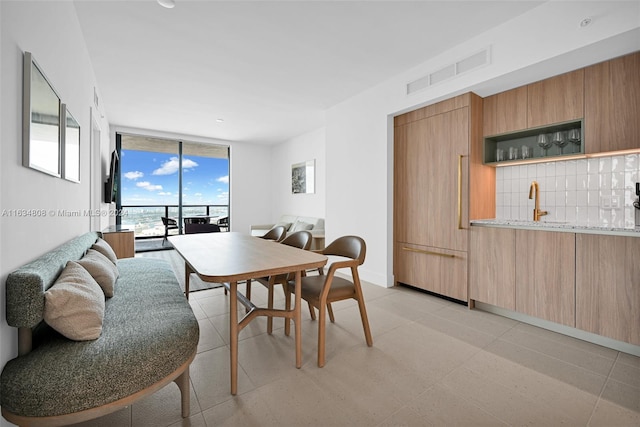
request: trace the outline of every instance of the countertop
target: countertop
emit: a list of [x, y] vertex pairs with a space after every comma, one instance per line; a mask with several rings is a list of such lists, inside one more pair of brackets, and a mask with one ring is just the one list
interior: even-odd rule
[[470, 225], [474, 226], [493, 227], [519, 229], [564, 232], [626, 236], [635, 237], [640, 237], [640, 227], [632, 228], [619, 228], [600, 226], [579, 225], [566, 222], [542, 221], [535, 222], [531, 221], [500, 219], [485, 219], [481, 220], [472, 220]]

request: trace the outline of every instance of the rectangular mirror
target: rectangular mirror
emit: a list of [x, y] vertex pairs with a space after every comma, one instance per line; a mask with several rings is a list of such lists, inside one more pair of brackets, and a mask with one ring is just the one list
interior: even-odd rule
[[296, 194], [315, 193], [315, 159], [295, 164], [292, 165], [292, 193]]
[[60, 98], [46, 77], [29, 52], [25, 52], [23, 64], [23, 165], [28, 167], [57, 177], [61, 177], [61, 133], [60, 129], [61, 121], [61, 103]]
[[62, 105], [62, 123], [65, 123], [62, 127], [62, 147], [63, 153], [62, 157], [63, 163], [63, 178], [70, 181], [80, 183], [80, 126], [63, 103]]

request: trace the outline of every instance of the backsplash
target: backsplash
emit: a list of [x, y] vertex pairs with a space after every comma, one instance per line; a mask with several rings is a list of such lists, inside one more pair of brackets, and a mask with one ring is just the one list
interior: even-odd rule
[[534, 179], [538, 182], [540, 189], [540, 209], [548, 211], [548, 215], [541, 217], [540, 221], [561, 221], [579, 225], [598, 226], [617, 228], [634, 228], [634, 218], [635, 182], [640, 182], [640, 154], [625, 155], [514, 166], [500, 167], [496, 169], [496, 219], [531, 220], [535, 201], [528, 198], [530, 184]]

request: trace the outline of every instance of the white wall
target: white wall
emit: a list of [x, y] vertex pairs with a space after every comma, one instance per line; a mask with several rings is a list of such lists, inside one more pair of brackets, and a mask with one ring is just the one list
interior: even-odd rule
[[[1, 82], [0, 177], [0, 210], [4, 213], [0, 218], [0, 294], [5, 295], [5, 282], [7, 274], [27, 262], [70, 239], [90, 230], [89, 216], [63, 217], [56, 214], [57, 209], [81, 210], [90, 209], [89, 132], [90, 113], [96, 81], [72, 1], [49, 4], [45, 2], [4, 2], [0, 3]], [[30, 51], [62, 99], [81, 126], [81, 184], [74, 183], [50, 176], [22, 166], [22, 109], [22, 69], [23, 51]], [[0, 367], [17, 355], [17, 329], [7, 326], [4, 302], [0, 306]], [[42, 209], [47, 213], [43, 216], [12, 216], [11, 213], [22, 209]], [[107, 128], [107, 118], [103, 117], [100, 124], [103, 129]], [[9, 425], [2, 419], [2, 425]]]
[[[271, 215], [270, 220], [264, 223], [276, 223], [281, 215], [285, 214], [325, 218], [325, 203], [326, 191], [325, 174], [326, 168], [325, 129], [321, 128], [291, 139], [285, 142], [273, 147], [270, 164], [271, 188], [272, 199], [270, 203], [270, 209]], [[309, 194], [291, 194], [291, 165], [315, 159], [315, 193]]]
[[[342, 234], [360, 234], [367, 242], [367, 260], [361, 268], [361, 278], [383, 286], [392, 286], [392, 186], [393, 182], [392, 151], [393, 137], [391, 116], [469, 91], [485, 96], [640, 49], [640, 2], [556, 2], [545, 3], [529, 12], [468, 42], [462, 44], [398, 76], [330, 108], [327, 113], [326, 126], [327, 175], [326, 186], [326, 218], [331, 225], [327, 230], [328, 241]], [[489, 46], [491, 47], [492, 61], [490, 65], [408, 96], [405, 89], [407, 83]], [[593, 17], [593, 24], [581, 29], [578, 24], [582, 17]]]

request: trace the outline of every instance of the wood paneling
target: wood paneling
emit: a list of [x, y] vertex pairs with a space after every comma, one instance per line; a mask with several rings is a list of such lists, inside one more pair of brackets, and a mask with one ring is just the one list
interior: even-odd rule
[[135, 255], [134, 231], [118, 231], [116, 232], [103, 232], [103, 239], [112, 247], [118, 259], [134, 257]]
[[576, 292], [577, 314], [576, 327], [594, 333], [640, 346], [640, 238], [630, 237], [578, 234], [576, 238]]
[[631, 54], [585, 68], [585, 127], [584, 136], [586, 153], [593, 153], [640, 148], [640, 52]]
[[540, 318], [569, 326], [575, 327], [575, 233], [554, 232], [523, 230], [516, 230], [516, 311]]
[[527, 86], [522, 86], [517, 88], [484, 98], [483, 133], [486, 136], [494, 135], [521, 130], [527, 128], [527, 101], [528, 93]]
[[584, 68], [575, 71], [563, 74], [528, 85], [527, 127], [530, 128], [584, 118]]
[[515, 270], [516, 266], [515, 257], [515, 238], [516, 234], [514, 229], [471, 227], [470, 236], [469, 261], [469, 298], [475, 300], [512, 310], [516, 310], [515, 299]]

